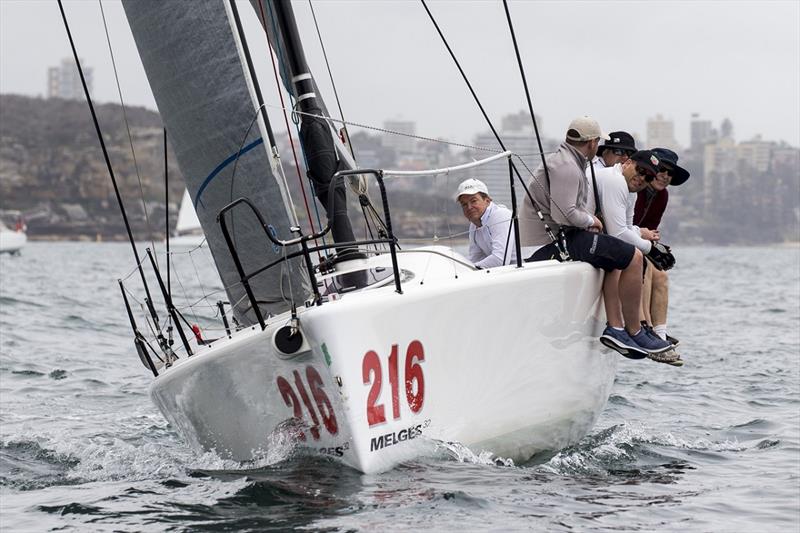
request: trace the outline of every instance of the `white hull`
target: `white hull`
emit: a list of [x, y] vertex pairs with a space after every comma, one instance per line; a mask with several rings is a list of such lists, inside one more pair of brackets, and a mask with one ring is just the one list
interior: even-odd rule
[[[406, 460], [431, 452], [436, 441], [458, 441], [474, 451], [488, 450], [499, 456], [523, 462], [539, 451], [556, 450], [578, 441], [590, 430], [607, 401], [615, 375], [617, 356], [603, 351], [596, 339], [604, 322], [601, 295], [602, 273], [586, 264], [546, 262], [476, 271], [460, 266], [444, 255], [461, 257], [442, 247], [427, 252], [398, 254], [401, 269], [415, 276], [403, 284], [404, 295], [394, 293], [394, 285], [343, 294], [338, 300], [299, 310], [300, 327], [310, 348], [289, 359], [279, 357], [271, 339], [275, 330], [288, 323], [289, 316], [272, 318], [263, 332], [257, 327], [196, 349], [196, 354], [164, 370], [151, 387], [151, 396], [165, 416], [197, 450], [214, 449], [222, 455], [246, 462], [267, 450], [276, 435], [292, 431], [308, 446], [337, 457], [350, 466], [367, 473], [385, 471]], [[369, 259], [369, 263], [390, 266], [389, 255]], [[372, 404], [372, 421], [367, 414]]]
[[18, 231], [2, 230], [4, 231], [0, 231], [0, 253], [8, 253], [12, 254], [17, 253], [24, 247], [27, 242], [27, 237], [24, 232]]

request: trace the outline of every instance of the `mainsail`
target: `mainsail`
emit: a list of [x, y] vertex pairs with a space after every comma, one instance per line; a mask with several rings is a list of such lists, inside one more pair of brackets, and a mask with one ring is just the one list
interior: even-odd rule
[[[194, 2], [149, 2], [123, 0], [124, 9], [161, 116], [172, 140], [174, 151], [235, 315], [241, 324], [249, 325], [257, 322], [216, 218], [223, 207], [242, 196], [248, 198], [262, 214], [274, 236], [283, 239], [290, 238], [289, 228], [296, 225], [287, 192], [272, 171], [265, 125], [256, 111], [248, 71], [243, 67], [238, 38], [223, 0], [210, 0]], [[291, 300], [303, 301], [310, 291], [300, 261], [288, 262], [289, 267], [269, 269], [249, 281], [262, 312], [276, 314], [289, 308]], [[251, 272], [279, 258], [289, 250], [274, 246], [268, 240], [254, 215], [239, 206], [228, 214], [228, 225], [245, 272]]]

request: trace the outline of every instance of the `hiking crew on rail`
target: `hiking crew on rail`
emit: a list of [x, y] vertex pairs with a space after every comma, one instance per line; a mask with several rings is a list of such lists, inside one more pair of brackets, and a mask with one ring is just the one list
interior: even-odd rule
[[[594, 194], [586, 177], [587, 164], [596, 156], [601, 139], [610, 140], [609, 136], [602, 132], [598, 123], [589, 117], [580, 117], [570, 122], [564, 141], [555, 152], [545, 157], [545, 164], [537, 168], [528, 186], [531, 197], [526, 195], [521, 210], [519, 223], [522, 252], [527, 262], [558, 258], [564, 252], [558, 248], [563, 241], [570, 257], [575, 260], [584, 261], [606, 271], [603, 287], [604, 301], [608, 324], [601, 337], [602, 342], [627, 357], [639, 359], [673, 350], [672, 344], [657, 337], [640, 326], [640, 314], [644, 254], [634, 245], [604, 233], [605, 228], [600, 218], [587, 209], [589, 196]], [[641, 176], [653, 176], [657, 174], [660, 162], [650, 151], [632, 154], [635, 165], [627, 168]], [[655, 265], [665, 265], [674, 260], [666, 247], [652, 245], [647, 255]], [[561, 237], [555, 242], [549, 237], [544, 224]], [[544, 223], [537, 217], [537, 208], [543, 217]]]

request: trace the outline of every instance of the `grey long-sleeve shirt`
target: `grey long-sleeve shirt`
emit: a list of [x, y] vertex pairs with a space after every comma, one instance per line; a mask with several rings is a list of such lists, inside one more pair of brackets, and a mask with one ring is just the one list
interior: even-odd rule
[[[545, 158], [550, 178], [550, 186], [549, 191], [543, 165], [534, 170], [534, 176], [528, 184], [528, 189], [533, 196], [545, 220], [555, 234], [561, 226], [586, 228], [593, 224], [595, 218], [586, 208], [589, 189], [585, 174], [587, 159], [575, 148], [564, 141], [555, 153], [549, 155]], [[550, 239], [537, 215], [532, 202], [526, 193], [520, 213], [521, 246], [536, 246], [550, 243]]]

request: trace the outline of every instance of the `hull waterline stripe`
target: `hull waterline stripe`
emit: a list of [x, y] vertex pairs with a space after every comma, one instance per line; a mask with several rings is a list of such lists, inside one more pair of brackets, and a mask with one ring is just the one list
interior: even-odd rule
[[193, 200], [193, 204], [196, 210], [201, 197], [205, 189], [216, 176], [227, 166], [231, 163], [236, 160], [237, 156], [241, 156], [264, 142], [262, 137], [260, 137], [227, 158], [214, 169], [205, 179], [201, 185], [196, 196]]

